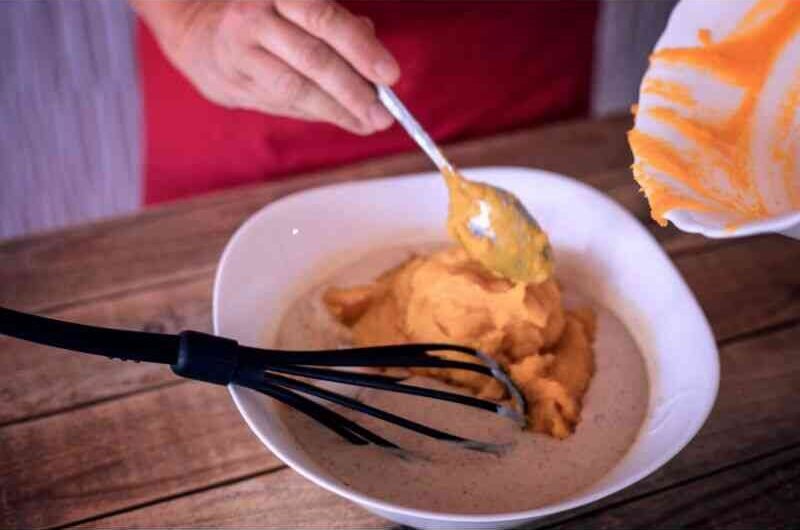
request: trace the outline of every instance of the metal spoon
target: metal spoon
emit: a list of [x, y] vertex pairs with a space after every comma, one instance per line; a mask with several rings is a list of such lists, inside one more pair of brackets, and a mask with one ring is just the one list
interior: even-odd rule
[[469, 255], [497, 274], [513, 280], [534, 283], [544, 281], [552, 275], [553, 267], [552, 253], [547, 236], [533, 217], [513, 194], [488, 184], [466, 180], [445, 157], [442, 152], [390, 88], [378, 84], [377, 91], [379, 99], [429, 157], [444, 176], [450, 195], [448, 229], [452, 237], [462, 245]]

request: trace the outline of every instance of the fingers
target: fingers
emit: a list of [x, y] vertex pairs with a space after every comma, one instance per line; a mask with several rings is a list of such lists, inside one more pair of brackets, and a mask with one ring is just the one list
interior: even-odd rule
[[331, 0], [275, 0], [275, 8], [279, 14], [311, 34], [326, 42], [354, 67], [356, 71], [374, 83], [392, 84], [399, 78], [400, 72], [398, 64], [386, 48], [381, 44], [368, 24]]
[[393, 82], [399, 73], [396, 62], [375, 37], [374, 29], [368, 20], [351, 14], [333, 2], [326, 0], [288, 0], [284, 4], [282, 15], [275, 3], [283, 0], [271, 0], [262, 2], [201, 2], [191, 17], [186, 17], [179, 44], [172, 47], [171, 59], [209, 100], [228, 107], [252, 109], [279, 115], [327, 122], [358, 134], [367, 134], [388, 127], [393, 120], [379, 103], [372, 82]]
[[336, 51], [322, 40], [304, 31], [294, 24], [284, 19], [277, 14], [272, 14], [266, 18], [257, 33], [256, 38], [263, 47], [283, 60], [287, 64], [314, 82], [354, 116], [360, 120], [365, 130], [383, 130], [391, 125], [392, 119], [388, 112], [377, 100], [374, 88]]
[[247, 71], [251, 85], [250, 90], [251, 106], [263, 111], [293, 117], [304, 117], [333, 124], [356, 134], [367, 134], [373, 130], [364, 126], [361, 121], [329, 94], [296, 70], [279, 58], [260, 48], [256, 48], [248, 51], [242, 59], [242, 68]]

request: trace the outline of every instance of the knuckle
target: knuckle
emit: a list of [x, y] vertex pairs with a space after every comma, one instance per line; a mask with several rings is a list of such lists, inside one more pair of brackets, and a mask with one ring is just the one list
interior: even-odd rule
[[357, 121], [344, 109], [337, 109], [332, 116], [333, 120], [341, 126], [351, 129], [358, 129], [359, 125]]
[[310, 87], [309, 83], [297, 72], [291, 70], [287, 70], [276, 75], [274, 79], [274, 89], [278, 100], [286, 103], [291, 106], [297, 104], [303, 100], [307, 94]]
[[311, 4], [306, 12], [306, 22], [309, 29], [313, 32], [324, 32], [335, 26], [338, 21], [340, 15], [336, 5], [328, 1]]
[[244, 19], [246, 19], [261, 11], [263, 6], [261, 2], [251, 1], [244, 1], [241, 0], [227, 3], [230, 12]]
[[245, 75], [237, 72], [229, 81], [230, 91], [228, 91], [239, 99], [245, 94], [253, 89], [253, 84], [252, 79]]
[[319, 40], [315, 40], [315, 42], [310, 43], [302, 52], [302, 57], [301, 59], [304, 64], [304, 66], [312, 70], [319, 70], [324, 69], [332, 64], [335, 55], [333, 50], [323, 42]]
[[241, 26], [247, 18], [247, 12], [249, 7], [247, 2], [229, 2], [226, 6], [221, 15], [221, 25], [228, 29], [235, 29]]
[[262, 20], [266, 13], [262, 3], [258, 2], [242, 1], [233, 1], [225, 4], [225, 8], [222, 15], [220, 24], [231, 37], [243, 39], [259, 27], [259, 22]]
[[343, 40], [347, 42], [351, 53], [361, 61], [369, 61], [380, 53], [381, 44], [377, 39], [374, 33], [365, 26], [360, 23], [346, 30], [346, 36]]
[[337, 99], [344, 103], [358, 115], [366, 115], [369, 105], [373, 100], [368, 87], [363, 86], [357, 81], [344, 84], [337, 89]]

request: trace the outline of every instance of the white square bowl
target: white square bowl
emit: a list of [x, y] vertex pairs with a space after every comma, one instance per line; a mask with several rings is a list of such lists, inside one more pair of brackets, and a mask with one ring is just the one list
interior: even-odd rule
[[[639, 435], [628, 453], [607, 475], [586, 489], [559, 502], [528, 511], [481, 515], [469, 515], [423, 511], [393, 504], [390, 499], [373, 498], [354, 491], [314, 464], [296, 445], [277, 414], [277, 404], [259, 393], [231, 385], [232, 398], [251, 429], [272, 452], [307, 479], [388, 519], [421, 528], [507, 528], [595, 501], [630, 485], [659, 468], [681, 450], [702, 426], [715, 401], [719, 380], [718, 352], [709, 324], [689, 288], [659, 245], [634, 217], [603, 194], [568, 177], [531, 169], [496, 167], [463, 171], [467, 177], [496, 185], [517, 195], [550, 235], [559, 269], [568, 273], [576, 288], [616, 314], [631, 332], [644, 356], [650, 384], [650, 405]], [[222, 255], [214, 287], [213, 314], [215, 332], [247, 345], [264, 346], [273, 341], [280, 319], [290, 303], [310, 286], [360, 256], [385, 247], [446, 241], [447, 190], [437, 172], [355, 183], [339, 184], [298, 193], [270, 204], [252, 216], [234, 235]]]

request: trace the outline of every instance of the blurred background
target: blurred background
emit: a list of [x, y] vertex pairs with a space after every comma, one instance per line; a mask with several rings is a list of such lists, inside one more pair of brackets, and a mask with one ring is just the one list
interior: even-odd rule
[[[23, 0], [0, 2], [0, 186], [0, 240], [133, 211], [143, 205], [144, 130], [140, 70], [137, 56], [135, 15], [125, 0]], [[639, 82], [646, 68], [648, 54], [667, 21], [675, 0], [601, 0], [595, 33], [589, 113], [598, 116], [627, 112], [637, 96]]]

